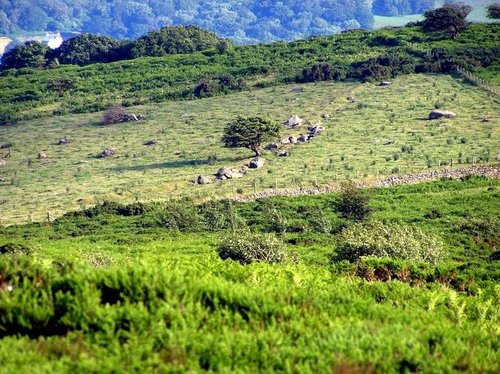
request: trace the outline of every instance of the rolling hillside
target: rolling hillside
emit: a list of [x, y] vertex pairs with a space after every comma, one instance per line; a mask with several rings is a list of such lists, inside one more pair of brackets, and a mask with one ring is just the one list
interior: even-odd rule
[[[479, 88], [451, 77], [439, 75], [409, 75], [394, 80], [391, 86], [383, 87], [369, 83], [322, 83], [281, 86], [199, 100], [174, 102], [127, 108], [131, 112], [147, 116], [145, 121], [102, 126], [102, 113], [60, 116], [23, 122], [14, 127], [0, 128], [0, 143], [12, 143], [11, 156], [1, 170], [2, 181], [2, 224], [44, 220], [48, 210], [53, 216], [106, 200], [114, 200], [123, 202], [161, 200], [176, 196], [194, 196], [200, 199], [251, 193], [268, 189], [329, 184], [346, 179], [365, 179], [430, 170], [447, 165], [453, 160], [455, 166], [498, 162], [500, 147], [498, 98]], [[295, 113], [311, 123], [321, 121], [326, 130], [309, 143], [284, 147], [292, 153], [290, 157], [277, 157], [269, 151], [263, 156], [268, 162], [262, 170], [250, 172], [244, 178], [206, 186], [195, 186], [190, 182], [199, 175], [213, 175], [220, 167], [241, 168], [252, 154], [247, 150], [224, 149], [220, 140], [224, 126], [238, 115], [260, 115], [282, 123]], [[454, 120], [427, 121], [428, 113], [436, 107], [457, 112]], [[108, 159], [96, 158], [107, 147], [117, 147], [117, 155]], [[284, 130], [283, 136], [308, 132], [305, 125], [297, 130]], [[58, 140], [67, 136], [69, 144], [57, 145]], [[491, 122], [480, 122], [482, 116], [491, 116]], [[39, 152], [46, 153], [47, 159], [36, 159]], [[149, 140], [155, 140], [155, 146], [142, 145]], [[323, 114], [330, 114], [330, 120], [321, 119]]]

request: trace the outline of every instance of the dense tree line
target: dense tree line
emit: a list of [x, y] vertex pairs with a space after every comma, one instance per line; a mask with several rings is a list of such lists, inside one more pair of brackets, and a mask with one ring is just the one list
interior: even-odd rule
[[0, 0], [0, 34], [9, 34], [19, 32], [48, 30], [49, 31], [75, 31], [112, 36], [117, 39], [134, 38], [165, 26], [178, 25], [196, 25], [215, 32], [219, 35], [240, 42], [269, 41], [280, 39], [291, 40], [315, 34], [331, 34], [341, 30], [361, 27], [369, 28], [374, 24], [369, 2], [354, 0], [310, 0], [306, 2], [297, 0], [284, 0], [280, 1], [232, 0], [223, 2], [212, 0], [109, 0], [97, 2], [89, 0]]
[[436, 4], [436, 0], [374, 0], [373, 5], [373, 12], [375, 15], [392, 16], [399, 16], [411, 14], [421, 14], [425, 12], [434, 8]]
[[88, 65], [93, 63], [110, 62], [148, 56], [158, 57], [170, 54], [192, 53], [213, 48], [222, 53], [231, 46], [231, 42], [219, 38], [216, 34], [194, 26], [175, 26], [163, 28], [157, 31], [150, 32], [136, 40], [126, 41], [119, 41], [107, 36], [91, 34], [82, 34], [64, 41], [59, 48], [51, 50], [40, 42], [34, 41], [14, 47], [2, 56], [0, 70], [27, 67], [50, 67], [54, 65], [63, 64]]

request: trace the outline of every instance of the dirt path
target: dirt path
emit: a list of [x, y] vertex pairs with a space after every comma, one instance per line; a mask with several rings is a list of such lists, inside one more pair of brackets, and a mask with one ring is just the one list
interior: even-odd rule
[[[457, 179], [463, 178], [469, 176], [479, 176], [494, 179], [500, 179], [500, 166], [497, 165], [493, 166], [486, 166], [470, 167], [462, 169], [446, 169], [427, 172], [423, 172], [407, 175], [397, 175], [374, 181], [355, 181], [356, 185], [362, 188], [379, 187], [389, 187], [399, 185], [415, 184], [438, 180], [442, 178]], [[240, 202], [250, 202], [259, 199], [277, 196], [299, 196], [325, 194], [335, 192], [340, 189], [340, 183], [336, 183], [328, 186], [310, 187], [304, 187], [289, 189], [281, 189], [265, 191], [246, 196], [235, 196], [230, 199]]]

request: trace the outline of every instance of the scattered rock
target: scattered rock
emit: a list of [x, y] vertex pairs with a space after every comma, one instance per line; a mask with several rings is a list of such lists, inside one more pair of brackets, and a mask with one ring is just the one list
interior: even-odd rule
[[298, 115], [294, 115], [288, 119], [285, 123], [285, 125], [291, 128], [294, 128], [301, 125], [303, 122], [303, 121]]
[[356, 100], [354, 96], [348, 96], [347, 99], [350, 103], [352, 103], [356, 102]]
[[308, 139], [314, 138], [315, 136], [319, 134], [319, 132], [324, 131], [324, 127], [322, 127], [320, 122], [317, 123], [317, 124], [312, 127], [307, 128], [309, 129]]
[[1, 158], [0, 159], [0, 167], [4, 166], [8, 163], [7, 162], [5, 159]]
[[294, 136], [290, 136], [288, 139], [289, 143], [292, 144], [296, 144], [297, 142], [297, 138]]
[[236, 179], [241, 178], [247, 173], [245, 172], [247, 171], [241, 170], [232, 169], [232, 179]]
[[331, 118], [331, 117], [328, 113], [324, 113], [323, 115], [322, 113], [322, 118], [326, 120], [330, 120]]
[[303, 143], [308, 141], [308, 136], [303, 134], [300, 134], [299, 138], [297, 140], [298, 142], [302, 142]]
[[264, 166], [265, 161], [264, 159], [260, 157], [256, 157], [250, 161], [249, 166], [252, 169], [256, 169], [260, 168]]
[[456, 113], [455, 113], [451, 111], [438, 110], [434, 110], [430, 112], [429, 116], [429, 120], [441, 119], [442, 118], [447, 118], [451, 119], [456, 117]]
[[387, 81], [383, 81], [378, 85], [381, 86], [390, 86], [392, 83], [393, 82]]
[[394, 139], [390, 139], [383, 144], [385, 145], [390, 145], [394, 144], [395, 140], [394, 142]]
[[204, 185], [211, 184], [212, 182], [212, 180], [205, 176], [201, 175], [196, 179], [196, 183], [200, 185]]
[[0, 144], [0, 149], [5, 149], [10, 148], [12, 147], [12, 143], [5, 143], [1, 145]]
[[267, 150], [274, 150], [279, 148], [277, 144], [271, 143], [273, 144], [269, 144], [264, 148]]
[[149, 140], [145, 142], [144, 145], [147, 146], [151, 146], [156, 145], [156, 142], [153, 140]]
[[289, 157], [290, 155], [291, 154], [287, 151], [281, 150], [283, 151], [279, 151], [278, 154], [279, 157]]
[[491, 118], [490, 116], [486, 115], [484, 117], [483, 115], [480, 119], [481, 122], [490, 122]]
[[40, 152], [37, 154], [37, 158], [40, 159], [47, 159], [48, 157], [44, 152]]
[[65, 145], [69, 143], [69, 140], [65, 137], [63, 138], [58, 140], [57, 145]]
[[233, 172], [229, 168], [223, 167], [217, 171], [215, 175], [216, 179], [221, 180], [232, 179], [233, 177]]
[[303, 87], [294, 87], [292, 90], [293, 93], [303, 93], [305, 91]]
[[117, 149], [113, 147], [108, 147], [102, 152], [101, 152], [100, 156], [101, 158], [105, 158], [113, 156], [116, 153]]

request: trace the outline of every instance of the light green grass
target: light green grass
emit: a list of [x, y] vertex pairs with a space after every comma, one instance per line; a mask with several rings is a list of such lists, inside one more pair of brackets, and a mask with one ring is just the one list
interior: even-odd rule
[[[385, 27], [394, 27], [403, 26], [411, 22], [416, 22], [421, 21], [424, 19], [423, 15], [414, 14], [416, 15], [394, 16], [374, 16], [374, 29], [377, 29]], [[470, 0], [465, 2], [473, 7], [473, 11], [469, 15], [467, 18], [468, 21], [473, 22], [498, 22], [495, 20], [493, 20], [487, 17], [487, 11], [486, 7], [497, 2], [496, 0]]]
[[[145, 122], [100, 126], [102, 113], [56, 117], [25, 122], [15, 127], [5, 127], [0, 130], [0, 141], [14, 143], [8, 163], [0, 172], [7, 181], [0, 185], [2, 199], [1, 224], [43, 220], [48, 210], [54, 216], [105, 200], [115, 200], [124, 202], [164, 200], [170, 197], [188, 195], [204, 199], [250, 192], [268, 189], [331, 183], [337, 180], [370, 178], [391, 174], [398, 168], [401, 173], [409, 173], [436, 167], [453, 159], [456, 164], [477, 162], [481, 159], [494, 162], [500, 147], [497, 120], [483, 124], [479, 119], [483, 115], [499, 115], [498, 100], [488, 96], [485, 91], [445, 76], [413, 75], [395, 79], [391, 87], [379, 87], [373, 84], [324, 83], [303, 85], [304, 93], [292, 93], [293, 86], [284, 86], [194, 101], [171, 102], [152, 106], [128, 108], [132, 112], [148, 116]], [[284, 121], [294, 113], [313, 123], [320, 121], [322, 113], [329, 113], [333, 119], [321, 122], [327, 129], [310, 143], [291, 147], [291, 158], [278, 158], [268, 152], [263, 155], [268, 161], [263, 169], [251, 172], [242, 179], [206, 186], [193, 186], [190, 181], [201, 174], [210, 175], [223, 166], [238, 168], [248, 162], [251, 151], [225, 149], [220, 142], [222, 131], [227, 122], [239, 115], [261, 115], [276, 121]], [[455, 120], [428, 121], [426, 116], [437, 104], [458, 114]], [[118, 155], [108, 159], [96, 159], [96, 155], [109, 146], [117, 147]], [[65, 135], [72, 142], [62, 147], [54, 144]], [[403, 145], [413, 145], [413, 154], [400, 152]], [[157, 146], [149, 147], [141, 145], [148, 139], [157, 140]], [[37, 153], [43, 151], [49, 156], [47, 160], [36, 160]], [[358, 102], [352, 104], [345, 98], [353, 94]], [[218, 160], [211, 165], [206, 161], [212, 155]], [[399, 161], [392, 159], [396, 153], [401, 153]], [[395, 144], [385, 145], [392, 138]], [[293, 133], [285, 130], [284, 135]]]

